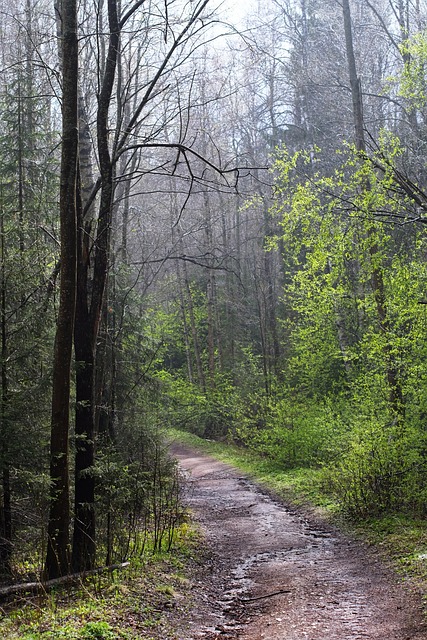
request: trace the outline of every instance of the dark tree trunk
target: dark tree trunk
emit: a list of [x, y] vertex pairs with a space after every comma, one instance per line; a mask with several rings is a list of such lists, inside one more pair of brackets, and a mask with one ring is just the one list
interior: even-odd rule
[[76, 287], [76, 247], [77, 243], [76, 198], [78, 139], [77, 89], [78, 69], [77, 16], [76, 0], [63, 0], [62, 9], [62, 55], [63, 65], [62, 92], [62, 147], [60, 189], [61, 261], [60, 296], [54, 352], [50, 463], [50, 476], [51, 482], [47, 553], [44, 573], [47, 579], [56, 578], [69, 572], [69, 474], [68, 463], [70, 376], [75, 309]]
[[90, 570], [94, 564], [96, 547], [95, 532], [95, 484], [93, 470], [95, 446], [95, 376], [96, 346], [99, 333], [103, 305], [107, 282], [113, 195], [113, 168], [108, 143], [109, 136], [108, 117], [116, 70], [120, 35], [120, 27], [118, 21], [116, 0], [108, 0], [110, 39], [103, 81], [98, 103], [97, 128], [98, 149], [101, 179], [101, 189], [99, 214], [96, 238], [93, 274], [90, 290], [88, 284], [88, 262], [89, 258], [85, 249], [85, 237], [80, 240], [81, 255], [79, 262], [79, 284], [77, 310], [79, 317], [79, 325], [75, 333], [75, 344], [77, 364], [76, 373], [76, 389], [77, 395], [76, 426], [77, 444], [75, 466], [75, 509], [72, 562], [74, 571]]
[[2, 454], [1, 466], [2, 470], [2, 496], [0, 500], [0, 574], [8, 574], [11, 570], [12, 540], [12, 517], [11, 496], [9, 448], [9, 433], [7, 413], [8, 405], [8, 373], [7, 369], [8, 353], [6, 319], [6, 285], [5, 262], [5, 243], [4, 220], [2, 215], [0, 222], [1, 242], [1, 384], [0, 427]]
[[0, 575], [7, 575], [11, 573], [12, 541], [12, 520], [11, 497], [10, 474], [10, 469], [6, 460], [3, 464], [2, 481], [2, 500], [0, 503]]
[[74, 337], [76, 368], [76, 403], [75, 426], [76, 451], [75, 456], [75, 506], [72, 555], [72, 568], [74, 572], [89, 570], [93, 567], [95, 556], [94, 477], [92, 470], [94, 458], [94, 347], [88, 305], [89, 252], [87, 226], [84, 222], [81, 202], [79, 202], [78, 213], [78, 255], [76, 321], [74, 332]]

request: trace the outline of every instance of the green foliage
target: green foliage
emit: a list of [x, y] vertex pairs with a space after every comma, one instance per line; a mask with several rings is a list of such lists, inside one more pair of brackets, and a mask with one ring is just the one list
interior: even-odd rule
[[58, 186], [56, 172], [56, 157], [52, 150], [51, 118], [46, 109], [45, 89], [37, 93], [41, 76], [26, 63], [16, 60], [9, 64], [0, 98], [0, 337], [1, 382], [0, 387], [0, 478], [11, 478], [0, 490], [0, 530], [3, 522], [2, 504], [10, 499], [13, 524], [13, 543], [15, 566], [28, 567], [23, 555], [39, 560], [45, 525], [47, 455], [49, 432], [51, 355], [55, 322], [54, 305], [55, 266], [58, 254], [56, 240], [56, 193]]
[[[141, 637], [160, 637], [165, 640], [171, 640], [177, 636], [174, 624], [169, 615], [170, 609], [167, 603], [174, 602], [176, 596], [182, 603], [191, 604], [191, 595], [188, 586], [188, 579], [200, 550], [200, 536], [188, 522], [176, 529], [174, 554], [153, 554], [151, 548], [147, 548], [144, 554], [131, 560], [129, 567], [123, 570], [88, 578], [80, 585], [57, 590], [37, 597], [37, 601], [30, 599], [5, 605], [0, 620], [0, 637], [4, 640], [66, 640], [135, 640]], [[151, 628], [152, 635], [146, 632]]]
[[353, 431], [351, 440], [339, 463], [330, 472], [331, 487], [345, 511], [352, 516], [357, 518], [402, 511], [423, 515], [425, 511], [426, 491], [426, 481], [425, 438], [417, 431], [406, 429], [402, 430], [402, 425], [386, 426], [364, 416], [357, 430]]
[[405, 61], [403, 72], [401, 74], [399, 91], [400, 95], [408, 99], [414, 108], [421, 108], [425, 107], [427, 98], [425, 74], [427, 59], [427, 42], [425, 32], [420, 32], [415, 34], [406, 40], [400, 45], [400, 49]]
[[113, 640], [118, 637], [110, 625], [106, 622], [100, 621], [95, 622], [90, 622], [86, 623], [81, 632], [79, 637], [83, 640]]
[[[289, 313], [285, 320], [290, 336], [291, 348], [287, 369], [289, 383], [296, 397], [275, 403], [265, 431], [246, 431], [245, 440], [277, 459], [282, 454], [285, 464], [328, 464], [330, 485], [345, 511], [357, 517], [399, 510], [422, 512], [425, 499], [425, 436], [423, 424], [419, 420], [425, 407], [425, 314], [419, 303], [424, 298], [427, 274], [424, 260], [425, 238], [415, 229], [400, 235], [377, 221], [383, 217], [404, 216], [411, 205], [402, 194], [397, 200], [393, 171], [403, 153], [398, 140], [385, 131], [380, 138], [378, 150], [370, 158], [346, 144], [339, 152], [340, 164], [330, 176], [316, 173], [312, 155], [298, 153], [291, 157], [284, 149], [276, 164], [278, 188], [274, 213], [282, 218], [286, 278], [285, 299]], [[402, 390], [406, 415], [396, 416], [391, 401], [391, 370]], [[326, 399], [326, 407], [334, 406], [333, 413], [319, 410]], [[293, 449], [298, 452], [291, 457], [286, 452]], [[317, 399], [314, 412], [311, 398]], [[297, 414], [296, 424], [289, 418]], [[300, 404], [305, 409], [294, 412]]]
[[162, 383], [163, 398], [165, 405], [165, 419], [168, 425], [177, 428], [184, 429], [202, 436], [215, 439], [223, 437], [235, 429], [235, 414], [238, 397], [235, 389], [226, 376], [216, 375], [214, 387], [203, 390], [198, 385], [164, 371], [160, 371], [157, 376]]
[[102, 447], [94, 471], [97, 478], [97, 516], [99, 532], [99, 549], [102, 554], [100, 561], [109, 564], [123, 561], [131, 557], [141, 557], [148, 548], [155, 552], [170, 551], [174, 543], [176, 530], [185, 517], [185, 511], [181, 503], [181, 477], [175, 461], [170, 458], [167, 448], [163, 441], [163, 434], [145, 429], [140, 434], [140, 438], [135, 438], [136, 426], [134, 432], [126, 443], [122, 440], [112, 445]]
[[[322, 404], [308, 399], [300, 400], [285, 398], [280, 399], [275, 397], [273, 401], [267, 402], [263, 412], [264, 418], [264, 423], [261, 428], [247, 416], [240, 427], [236, 429], [236, 435], [244, 444], [282, 464], [284, 468], [315, 467], [335, 459], [340, 453], [346, 428], [339, 416], [328, 401]], [[259, 418], [260, 413], [258, 410], [255, 417]]]
[[[285, 304], [289, 311], [284, 321], [290, 335], [291, 349], [288, 365], [291, 385], [306, 394], [325, 396], [333, 391], [359, 384], [358, 379], [367, 372], [375, 382], [372, 391], [376, 397], [387, 395], [386, 373], [391, 367], [391, 358], [400, 371], [405, 351], [412, 340], [408, 337], [409, 309], [418, 316], [415, 301], [425, 279], [424, 270], [416, 275], [409, 266], [414, 277], [408, 290], [408, 255], [393, 256], [395, 241], [390, 228], [380, 224], [375, 217], [403, 213], [407, 204], [404, 199], [396, 203], [392, 189], [393, 178], [390, 166], [397, 161], [401, 152], [398, 142], [388, 134], [383, 134], [377, 157], [369, 158], [347, 145], [338, 154], [342, 164], [329, 176], [313, 173], [313, 157], [299, 153], [292, 158], [284, 151], [276, 162], [279, 187], [274, 210], [276, 216], [282, 217], [284, 255], [286, 275]], [[413, 255], [415, 238], [411, 238], [409, 252]], [[387, 153], [388, 162], [384, 162], [383, 153]], [[411, 257], [409, 264], [419, 262]], [[408, 309], [409, 294], [413, 296]]]
[[74, 625], [68, 624], [62, 626], [54, 631], [46, 631], [39, 633], [29, 632], [22, 636], [22, 640], [60, 640], [64, 639], [77, 640], [116, 640], [119, 636], [107, 622], [88, 622], [78, 631]]

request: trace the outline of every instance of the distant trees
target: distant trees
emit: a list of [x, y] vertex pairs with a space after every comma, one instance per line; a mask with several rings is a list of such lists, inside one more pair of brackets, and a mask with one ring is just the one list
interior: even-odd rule
[[[239, 182], [243, 194], [238, 211], [227, 197], [219, 205], [228, 210], [226, 230], [228, 260], [224, 265], [224, 275], [216, 274], [216, 300], [226, 300], [224, 307], [218, 307], [220, 334], [216, 378], [221, 389], [222, 413], [210, 393], [187, 389], [166, 377], [177, 421], [210, 436], [232, 432], [241, 440], [290, 464], [336, 464], [345, 480], [341, 497], [351, 511], [372, 509], [376, 490], [380, 509], [419, 504], [405, 487], [424, 486], [418, 471], [426, 465], [417, 443], [423, 441], [423, 423], [418, 421], [424, 394], [413, 373], [425, 369], [417, 356], [425, 351], [419, 342], [424, 280], [422, 231], [408, 224], [417, 219], [424, 222], [424, 179], [420, 171], [419, 151], [423, 146], [423, 104], [424, 50], [421, 36], [411, 37], [425, 18], [425, 8], [407, 3], [303, 2], [275, 1], [256, 13], [232, 54], [236, 96], [231, 93], [221, 117], [235, 116], [221, 144], [254, 166], [266, 166], [273, 162], [274, 178], [261, 168]], [[193, 267], [199, 314], [210, 327], [209, 299], [203, 299], [203, 274]], [[210, 368], [209, 334], [199, 344], [204, 375]], [[177, 378], [185, 374], [175, 353], [171, 370]], [[211, 224], [210, 237], [220, 239], [220, 225]], [[419, 263], [419, 277], [413, 278], [414, 263]], [[388, 455], [385, 432], [393, 442]]]
[[12, 572], [12, 552], [26, 527], [35, 526], [43, 532], [44, 524], [39, 515], [45, 506], [46, 483], [43, 475], [48, 408], [47, 395], [51, 357], [49, 344], [53, 317], [52, 308], [53, 285], [56, 277], [55, 260], [56, 255], [54, 206], [58, 183], [56, 174], [57, 164], [54, 154], [50, 154], [52, 142], [52, 123], [46, 91], [46, 78], [43, 71], [34, 63], [36, 49], [42, 46], [37, 21], [30, 5], [26, 4], [19, 15], [10, 16], [6, 8], [2, 14], [3, 36], [1, 42], [3, 66], [3, 81], [0, 91], [0, 164], [1, 168], [0, 205], [1, 394], [0, 411], [0, 574]]

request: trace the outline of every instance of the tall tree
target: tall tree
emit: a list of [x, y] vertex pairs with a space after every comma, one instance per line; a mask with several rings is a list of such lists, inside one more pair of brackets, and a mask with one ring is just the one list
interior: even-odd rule
[[69, 573], [70, 564], [69, 535], [70, 500], [69, 495], [69, 427], [71, 366], [76, 296], [77, 256], [77, 171], [78, 149], [78, 55], [77, 20], [77, 4], [75, 0], [63, 0], [62, 7], [62, 146], [60, 188], [60, 217], [61, 263], [60, 296], [54, 352], [50, 463], [51, 486], [47, 553], [45, 567], [45, 577], [52, 578]]
[[[370, 251], [372, 262], [372, 272], [371, 281], [376, 303], [379, 324], [385, 340], [384, 351], [386, 372], [390, 393], [390, 403], [397, 416], [403, 412], [403, 396], [390, 341], [390, 323], [387, 308], [386, 292], [383, 271], [377, 243], [375, 239], [375, 232], [372, 226], [368, 233], [373, 240], [370, 246]], [[360, 78], [358, 77], [353, 45], [352, 24], [349, 0], [343, 0], [342, 4], [347, 57], [352, 98], [356, 148], [361, 154], [366, 154], [366, 147], [363, 116], [363, 102]], [[366, 190], [371, 189], [368, 180], [365, 186]]]
[[[134, 64], [132, 39], [126, 32], [145, 0], [137, 0], [120, 15], [120, 4], [114, 0], [107, 2], [108, 25], [107, 50], [104, 60], [99, 61], [100, 88], [97, 96], [96, 121], [96, 145], [99, 168], [99, 178], [94, 189], [94, 196], [99, 190], [99, 207], [95, 227], [90, 235], [87, 229], [81, 232], [78, 245], [78, 293], [77, 308], [78, 320], [75, 333], [76, 367], [76, 427], [75, 506], [72, 563], [75, 571], [91, 568], [95, 559], [95, 482], [93, 468], [95, 457], [97, 377], [96, 369], [100, 364], [97, 354], [98, 337], [105, 307], [108, 276], [111, 259], [111, 237], [118, 180], [125, 181], [133, 176], [119, 176], [122, 155], [131, 158], [136, 152], [140, 164], [144, 159], [144, 150], [164, 148], [175, 149], [179, 160], [183, 152], [187, 162], [190, 150], [186, 149], [182, 139], [172, 143], [157, 139], [165, 128], [149, 122], [153, 112], [156, 118], [156, 102], [165, 90], [163, 84], [165, 76], [172, 75], [182, 62], [179, 55], [185, 60], [191, 49], [191, 42], [210, 22], [203, 19], [209, 0], [200, 0], [186, 5], [189, 14], [173, 16], [167, 11], [163, 18], [165, 31], [160, 54], [155, 61], [153, 73], [141, 82], [138, 69], [127, 68], [127, 82], [122, 84], [122, 77], [119, 73], [119, 64], [125, 59], [119, 54], [129, 48], [130, 64]], [[152, 33], [145, 22], [154, 16], [150, 9], [144, 16], [142, 32], [149, 53], [156, 57], [159, 52], [150, 50]], [[111, 136], [110, 128], [112, 119], [115, 124], [115, 135]], [[80, 227], [86, 223], [83, 209]], [[147, 118], [147, 131], [140, 131]], [[132, 105], [132, 112], [125, 106], [129, 100]], [[105, 36], [98, 24], [101, 40]], [[177, 166], [168, 159], [165, 165]], [[136, 57], [137, 66], [141, 58], [139, 52]], [[134, 27], [141, 32], [141, 22]], [[116, 113], [113, 117], [115, 99]], [[179, 116], [175, 109], [174, 117]]]

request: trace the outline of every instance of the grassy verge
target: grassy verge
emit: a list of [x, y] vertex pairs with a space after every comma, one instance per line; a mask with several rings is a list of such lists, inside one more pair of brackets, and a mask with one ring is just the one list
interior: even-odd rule
[[197, 557], [199, 542], [197, 536], [188, 524], [183, 524], [178, 531], [173, 552], [168, 554], [148, 554], [137, 560], [133, 560], [127, 569], [85, 580], [80, 586], [50, 592], [37, 597], [28, 598], [17, 603], [5, 604], [0, 609], [0, 637], [4, 640], [134, 640], [143, 638], [147, 640], [167, 640], [176, 638], [176, 628], [186, 616], [191, 605], [191, 597], [189, 593], [189, 577], [194, 569], [193, 556]]
[[404, 580], [410, 580], [420, 589], [427, 600], [427, 521], [422, 518], [411, 517], [405, 514], [396, 514], [367, 519], [356, 522], [346, 519], [340, 511], [340, 506], [331, 495], [327, 483], [327, 476], [322, 469], [285, 469], [276, 462], [246, 449], [240, 448], [232, 444], [207, 441], [186, 432], [170, 431], [170, 439], [195, 448], [220, 460], [236, 467], [247, 474], [253, 479], [285, 500], [299, 507], [304, 506], [322, 517], [332, 522], [347, 533], [363, 540], [370, 545], [374, 545], [383, 556], [391, 561]]

